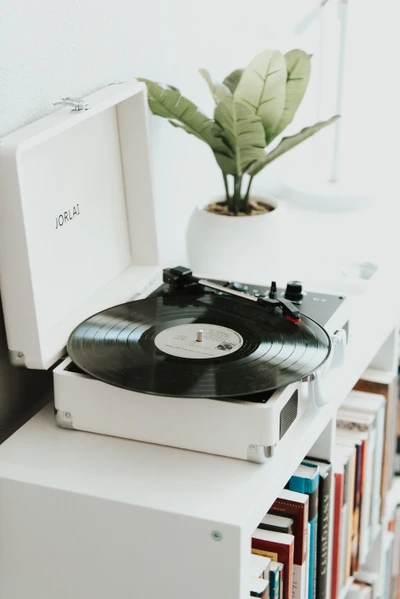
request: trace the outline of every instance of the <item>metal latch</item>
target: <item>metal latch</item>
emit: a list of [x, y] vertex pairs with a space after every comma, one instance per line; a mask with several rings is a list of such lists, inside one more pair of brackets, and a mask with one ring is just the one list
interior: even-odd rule
[[90, 109], [89, 104], [85, 100], [81, 98], [77, 98], [65, 97], [66, 98], [61, 98], [61, 100], [53, 103], [53, 105], [60, 105], [71, 106], [72, 108], [71, 112], [80, 112], [85, 111]]

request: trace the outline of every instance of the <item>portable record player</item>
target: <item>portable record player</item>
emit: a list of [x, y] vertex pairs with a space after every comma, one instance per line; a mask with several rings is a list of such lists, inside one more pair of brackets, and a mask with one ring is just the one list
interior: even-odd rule
[[[334, 295], [303, 292], [294, 285], [289, 291], [267, 286], [246, 288], [245, 283], [200, 279], [184, 268], [165, 269], [163, 283], [158, 261], [148, 145], [146, 90], [144, 84], [135, 82], [110, 86], [82, 100], [64, 99], [64, 108], [1, 140], [2, 223], [0, 256], [2, 297], [11, 363], [30, 368], [48, 368], [64, 358], [54, 369], [56, 422], [64, 427], [262, 462], [272, 454], [273, 448], [305, 410], [325, 404], [321, 375], [343, 359], [345, 336], [343, 329], [348, 321], [347, 299]], [[64, 357], [67, 340], [69, 356]]]

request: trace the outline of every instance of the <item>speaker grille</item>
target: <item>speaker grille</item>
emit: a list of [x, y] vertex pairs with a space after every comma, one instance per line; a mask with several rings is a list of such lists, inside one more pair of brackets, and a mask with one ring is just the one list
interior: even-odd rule
[[298, 411], [298, 390], [296, 390], [290, 398], [282, 410], [280, 416], [280, 439], [284, 436], [296, 418]]

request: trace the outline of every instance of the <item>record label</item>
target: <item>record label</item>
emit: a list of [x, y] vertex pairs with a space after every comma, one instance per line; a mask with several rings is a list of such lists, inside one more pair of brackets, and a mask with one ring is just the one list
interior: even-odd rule
[[161, 332], [155, 337], [154, 342], [157, 348], [165, 353], [179, 358], [202, 359], [218, 358], [236, 352], [243, 344], [243, 339], [241, 335], [232, 329], [223, 326], [197, 323], [195, 324], [187, 324], [170, 327]]

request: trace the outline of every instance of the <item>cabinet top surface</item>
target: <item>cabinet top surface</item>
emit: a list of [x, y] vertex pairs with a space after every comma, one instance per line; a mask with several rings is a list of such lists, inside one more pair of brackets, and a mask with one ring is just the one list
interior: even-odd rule
[[97, 434], [61, 429], [55, 424], [52, 404], [48, 405], [0, 447], [0, 479], [12, 479], [34, 484], [150, 508], [219, 520], [236, 522], [245, 508], [249, 485], [253, 479], [259, 477], [263, 467], [249, 462], [105, 436]]

